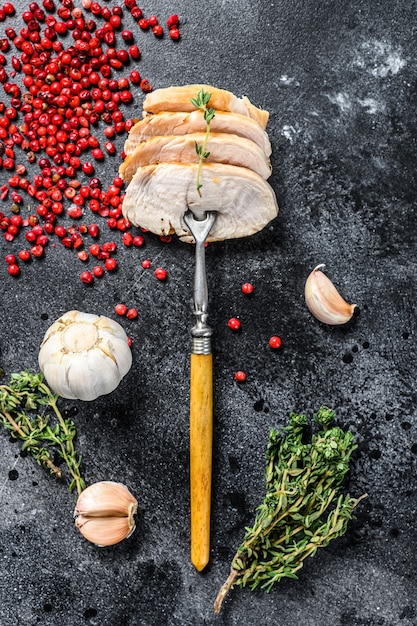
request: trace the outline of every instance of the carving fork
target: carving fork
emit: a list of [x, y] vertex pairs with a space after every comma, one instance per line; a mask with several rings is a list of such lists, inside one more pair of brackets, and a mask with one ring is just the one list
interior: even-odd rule
[[209, 561], [212, 465], [213, 415], [213, 376], [211, 342], [212, 330], [207, 323], [208, 311], [208, 293], [205, 260], [205, 245], [207, 237], [216, 219], [216, 212], [207, 212], [204, 219], [198, 220], [190, 210], [186, 212], [184, 220], [195, 240], [194, 311], [196, 322], [191, 331], [192, 341], [192, 348], [190, 366], [190, 497], [191, 519], [191, 562], [198, 571], [202, 571]]

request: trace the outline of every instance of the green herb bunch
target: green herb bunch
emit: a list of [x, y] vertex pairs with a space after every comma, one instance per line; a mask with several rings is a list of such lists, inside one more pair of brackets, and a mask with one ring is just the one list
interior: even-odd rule
[[246, 529], [246, 534], [232, 562], [230, 575], [220, 590], [213, 608], [217, 614], [228, 591], [235, 586], [255, 588], [259, 586], [267, 591], [284, 577], [297, 578], [296, 572], [303, 566], [303, 561], [309, 556], [314, 556], [318, 548], [327, 546], [331, 540], [344, 534], [355, 507], [365, 495], [357, 499], [339, 493], [348, 470], [353, 451], [357, 448], [352, 433], [331, 425], [336, 413], [326, 407], [322, 407], [313, 417], [322, 430], [312, 435], [310, 443], [304, 443], [305, 428], [307, 421], [306, 416], [292, 413], [288, 425], [281, 434], [272, 429], [266, 453], [266, 495], [262, 504], [258, 507], [254, 527]]
[[[76, 427], [71, 419], [63, 417], [57, 405], [59, 396], [54, 394], [44, 382], [42, 374], [34, 374], [27, 371], [11, 374], [9, 385], [0, 385], [0, 421], [11, 433], [12, 437], [23, 441], [21, 449], [31, 454], [41, 466], [60, 478], [63, 474], [53, 461], [53, 456], [55, 452], [65, 461], [72, 478], [69, 488], [71, 493], [76, 488], [79, 495], [85, 487], [85, 483], [80, 473], [81, 456], [77, 455], [74, 446], [74, 440], [76, 436]], [[55, 420], [55, 424], [51, 424], [51, 417], [47, 410], [52, 410]]]
[[199, 158], [196, 181], [196, 188], [201, 198], [201, 191], [202, 185], [200, 181], [201, 175], [201, 171], [203, 160], [209, 157], [210, 153], [207, 149], [207, 144], [210, 132], [210, 123], [215, 116], [215, 112], [214, 108], [207, 108], [212, 94], [201, 89], [198, 93], [196, 98], [191, 98], [190, 101], [197, 109], [201, 109], [204, 113], [204, 119], [206, 123], [206, 131], [202, 146], [195, 142], [195, 146], [196, 152]]

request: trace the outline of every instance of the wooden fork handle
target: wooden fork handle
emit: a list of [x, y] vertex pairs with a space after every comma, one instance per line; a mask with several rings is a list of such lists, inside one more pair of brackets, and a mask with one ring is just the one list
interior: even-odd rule
[[190, 373], [190, 497], [191, 519], [191, 560], [195, 568], [199, 571], [203, 570], [209, 561], [210, 545], [211, 484], [212, 480], [212, 451], [213, 429], [213, 387], [212, 354], [191, 354]]

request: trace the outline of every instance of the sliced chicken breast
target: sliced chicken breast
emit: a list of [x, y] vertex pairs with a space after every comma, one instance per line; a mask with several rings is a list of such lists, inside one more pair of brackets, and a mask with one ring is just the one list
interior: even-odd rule
[[[196, 151], [196, 146], [202, 146], [205, 138], [205, 133], [195, 133], [185, 136], [157, 136], [139, 144], [131, 155], [126, 158], [119, 168], [119, 173], [126, 182], [130, 182], [138, 167], [164, 162], [197, 163], [199, 158]], [[223, 163], [247, 167], [266, 179], [271, 175], [270, 163], [258, 145], [247, 139], [236, 135], [221, 133], [210, 133], [206, 146], [206, 152], [210, 154], [204, 160], [204, 164], [211, 162]]]
[[163, 111], [183, 111], [190, 112], [195, 110], [195, 106], [191, 103], [191, 98], [196, 98], [201, 88], [212, 95], [207, 106], [216, 110], [232, 112], [247, 116], [256, 120], [265, 130], [269, 117], [269, 113], [253, 105], [247, 97], [239, 98], [229, 91], [203, 84], [193, 84], [182, 86], [173, 86], [166, 88], [158, 89], [147, 94], [144, 101], [143, 110], [150, 113], [157, 113]]
[[201, 197], [196, 188], [197, 164], [162, 163], [138, 168], [127, 188], [123, 204], [123, 215], [133, 224], [144, 228], [158, 235], [168, 235], [175, 232], [181, 240], [189, 243], [193, 242], [193, 238], [182, 217], [190, 209], [198, 219], [203, 219], [207, 211], [217, 211], [217, 218], [207, 240], [214, 241], [243, 237], [256, 233], [266, 226], [278, 214], [278, 207], [274, 191], [265, 179], [247, 168], [223, 164], [205, 163], [201, 170]]
[[[203, 113], [200, 109], [191, 112], [177, 111], [163, 111], [154, 115], [149, 114], [135, 124], [130, 131], [124, 146], [125, 155], [131, 154], [139, 143], [155, 136], [170, 135], [184, 135], [196, 132], [205, 132], [206, 126]], [[216, 111], [215, 115], [210, 124], [211, 133], [231, 133], [252, 140], [264, 151], [266, 158], [270, 157], [272, 150], [267, 133], [257, 121], [241, 114], [221, 111]]]

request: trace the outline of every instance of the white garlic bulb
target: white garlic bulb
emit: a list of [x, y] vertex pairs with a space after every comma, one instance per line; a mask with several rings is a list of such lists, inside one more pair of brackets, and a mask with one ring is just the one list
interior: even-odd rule
[[138, 502], [124, 484], [108, 481], [102, 481], [93, 484], [88, 487], [79, 495], [74, 512], [75, 524], [83, 536], [89, 541], [101, 547], [113, 545], [129, 537], [135, 529], [135, 523], [134, 516], [137, 511]]
[[40, 348], [38, 359], [40, 368], [52, 390], [64, 398], [90, 401], [113, 391], [132, 366], [132, 356], [126, 333], [120, 324], [106, 317], [80, 312], [75, 310], [66, 313], [51, 325], [45, 335]]
[[313, 270], [308, 277], [305, 286], [305, 300], [308, 308], [313, 315], [320, 321], [329, 325], [341, 325], [347, 323], [352, 317], [357, 304], [349, 304], [344, 300], [328, 277], [321, 271], [326, 266], [323, 264], [319, 264]]

